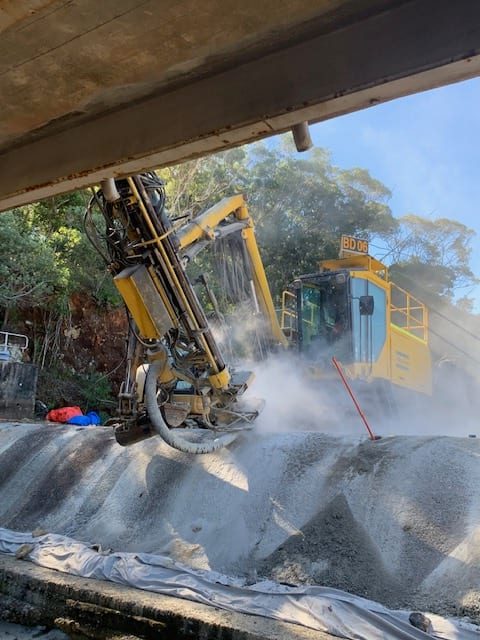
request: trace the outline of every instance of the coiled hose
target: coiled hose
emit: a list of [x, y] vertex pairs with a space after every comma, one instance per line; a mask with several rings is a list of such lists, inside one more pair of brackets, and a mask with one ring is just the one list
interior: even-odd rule
[[223, 434], [211, 440], [201, 443], [189, 442], [170, 429], [164, 420], [157, 402], [157, 381], [158, 377], [162, 372], [166, 363], [166, 359], [159, 359], [150, 364], [146, 377], [144, 393], [145, 399], [145, 403], [151, 423], [154, 429], [169, 446], [182, 452], [195, 455], [212, 453], [231, 444], [236, 439], [239, 434], [235, 433]]

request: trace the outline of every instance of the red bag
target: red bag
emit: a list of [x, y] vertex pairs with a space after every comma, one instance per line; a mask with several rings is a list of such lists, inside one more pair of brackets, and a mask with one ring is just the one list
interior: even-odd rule
[[49, 411], [45, 420], [54, 422], [65, 423], [70, 419], [75, 416], [79, 416], [83, 414], [79, 406], [73, 406], [71, 407], [65, 407]]

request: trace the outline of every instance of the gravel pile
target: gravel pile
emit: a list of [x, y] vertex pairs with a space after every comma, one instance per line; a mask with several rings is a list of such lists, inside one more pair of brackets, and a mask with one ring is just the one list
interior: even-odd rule
[[124, 450], [115, 443], [108, 428], [79, 430], [55, 425], [0, 425], [0, 526], [29, 532], [38, 527], [113, 549], [167, 554], [190, 565], [248, 577], [252, 581], [264, 577], [292, 584], [320, 584], [340, 588], [381, 602], [389, 606], [471, 616], [480, 622], [480, 440], [448, 437], [389, 437], [373, 443], [354, 436], [335, 437], [313, 432], [273, 433], [252, 432], [242, 437], [231, 449], [215, 455], [191, 458], [172, 450], [154, 438]]

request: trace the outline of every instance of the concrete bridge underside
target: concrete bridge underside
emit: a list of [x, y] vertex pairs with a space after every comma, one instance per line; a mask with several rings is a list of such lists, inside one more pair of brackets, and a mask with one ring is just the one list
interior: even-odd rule
[[316, 122], [400, 96], [476, 76], [480, 73], [480, 3], [476, 0], [234, 0], [102, 0], [8, 0], [0, 4], [0, 93], [3, 99], [0, 120], [0, 210], [98, 182], [102, 178], [178, 162], [284, 131], [300, 121]]

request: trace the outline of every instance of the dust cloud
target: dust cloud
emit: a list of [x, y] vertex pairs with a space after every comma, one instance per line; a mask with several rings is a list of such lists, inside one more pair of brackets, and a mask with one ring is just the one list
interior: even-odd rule
[[[256, 429], [266, 433], [312, 431], [341, 436], [349, 435], [369, 437], [364, 425], [333, 366], [323, 378], [314, 378], [310, 373], [307, 363], [298, 358], [298, 354], [286, 353], [272, 356], [261, 362], [243, 363], [243, 367], [254, 371], [255, 379], [248, 394], [264, 400], [266, 405], [256, 422]], [[379, 395], [372, 384], [359, 385], [350, 381], [358, 401], [373, 432], [383, 437], [399, 435], [473, 437], [480, 437], [480, 423], [478, 418], [480, 407], [479, 385], [465, 370], [448, 360], [434, 362], [432, 369], [433, 383], [432, 397], [392, 385], [387, 397]]]
[[295, 353], [272, 356], [260, 363], [249, 364], [255, 375], [255, 379], [250, 391], [251, 395], [265, 400], [265, 407], [256, 422], [256, 427], [265, 433], [303, 431], [313, 431], [322, 432], [332, 435], [343, 435], [348, 434], [361, 435], [366, 432], [339, 380], [314, 380], [309, 374], [306, 365], [299, 360]]

